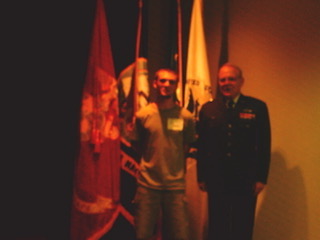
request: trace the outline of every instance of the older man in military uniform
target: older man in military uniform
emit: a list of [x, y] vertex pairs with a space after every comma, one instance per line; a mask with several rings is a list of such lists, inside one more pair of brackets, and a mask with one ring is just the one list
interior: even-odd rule
[[199, 133], [198, 148], [198, 181], [201, 189], [208, 191], [209, 203], [209, 240], [248, 240], [252, 239], [256, 202], [257, 196], [264, 188], [267, 182], [270, 160], [270, 147], [271, 143], [269, 118], [267, 106], [264, 102], [255, 98], [243, 95], [241, 91], [244, 81], [241, 69], [235, 65], [227, 63], [220, 68], [218, 74], [218, 85], [220, 93], [216, 99], [203, 105], [200, 112], [198, 129]]

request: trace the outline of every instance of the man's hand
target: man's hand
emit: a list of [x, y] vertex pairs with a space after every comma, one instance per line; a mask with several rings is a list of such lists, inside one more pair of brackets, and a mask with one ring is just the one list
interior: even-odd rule
[[205, 182], [198, 182], [198, 187], [199, 185], [200, 190], [205, 191], [207, 191], [207, 188]]
[[254, 188], [254, 194], [257, 195], [265, 188], [265, 184], [261, 182], [256, 182]]

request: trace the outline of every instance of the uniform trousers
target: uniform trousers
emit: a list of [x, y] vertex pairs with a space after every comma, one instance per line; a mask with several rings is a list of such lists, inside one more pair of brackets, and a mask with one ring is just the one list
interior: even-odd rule
[[208, 194], [209, 206], [209, 219], [208, 240], [251, 240], [252, 236], [254, 223], [256, 202], [256, 197], [252, 193], [248, 194], [230, 194], [213, 192], [209, 191]]

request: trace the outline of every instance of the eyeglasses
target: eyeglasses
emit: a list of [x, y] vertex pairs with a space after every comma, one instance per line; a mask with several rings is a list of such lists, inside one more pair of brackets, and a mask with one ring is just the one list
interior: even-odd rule
[[225, 78], [218, 79], [219, 81], [220, 82], [224, 82], [228, 80], [229, 81], [235, 81], [239, 78], [237, 77], [229, 77]]
[[159, 79], [159, 82], [163, 84], [167, 82], [169, 82], [170, 85], [175, 85], [177, 82], [177, 80], [167, 79]]

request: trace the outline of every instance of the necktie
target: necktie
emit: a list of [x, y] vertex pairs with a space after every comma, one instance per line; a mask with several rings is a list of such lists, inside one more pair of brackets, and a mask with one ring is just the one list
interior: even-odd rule
[[231, 110], [232, 110], [234, 106], [234, 102], [231, 100], [230, 99], [227, 103], [227, 108]]

